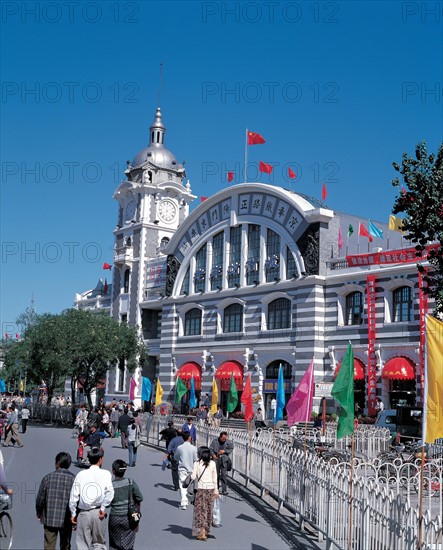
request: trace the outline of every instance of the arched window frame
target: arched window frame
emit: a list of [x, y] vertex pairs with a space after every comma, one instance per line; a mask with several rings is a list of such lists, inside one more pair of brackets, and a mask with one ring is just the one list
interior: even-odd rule
[[[243, 332], [244, 322], [244, 306], [237, 303], [233, 303], [223, 308], [222, 331], [224, 334], [241, 333]], [[227, 314], [235, 321], [229, 320], [229, 327], [227, 327]], [[234, 324], [234, 328], [239, 330], [225, 330], [230, 327]], [[234, 306], [239, 311], [233, 314], [230, 310], [234, 310]]]
[[[272, 330], [287, 330], [291, 328], [292, 324], [292, 297], [284, 292], [274, 292], [262, 298], [262, 313], [261, 326], [263, 331]], [[277, 300], [283, 298], [288, 300], [290, 305], [289, 314], [289, 327], [282, 329], [269, 329], [269, 305], [273, 302]]]
[[[346, 326], [357, 326], [363, 324], [364, 300], [364, 294], [359, 291], [354, 291], [347, 294], [345, 298], [345, 317], [344, 319]], [[356, 298], [359, 297], [359, 300]]]
[[200, 336], [202, 332], [202, 310], [197, 307], [189, 310], [185, 313], [184, 318], [184, 336]]
[[347, 296], [355, 292], [360, 292], [362, 295], [362, 322], [364, 322], [365, 295], [365, 287], [354, 283], [346, 284], [341, 287], [342, 288], [336, 290], [337, 296], [337, 326], [343, 327], [347, 326], [354, 327], [357, 325], [348, 325], [346, 321], [346, 302]]
[[190, 311], [194, 309], [199, 309], [201, 312], [201, 330], [200, 335], [204, 334], [203, 333], [203, 317], [204, 309], [202, 305], [193, 302], [185, 305], [181, 306], [178, 314], [179, 326], [179, 337], [185, 336], [185, 330], [186, 314]]
[[415, 292], [415, 286], [414, 282], [402, 277], [398, 277], [382, 283], [376, 283], [383, 289], [384, 311], [384, 322], [389, 323], [398, 322], [394, 320], [394, 292], [397, 288], [408, 286], [411, 290], [411, 317], [412, 319], [414, 314]]
[[131, 272], [130, 268], [128, 268], [124, 271], [123, 280], [123, 293], [129, 293], [130, 287]]

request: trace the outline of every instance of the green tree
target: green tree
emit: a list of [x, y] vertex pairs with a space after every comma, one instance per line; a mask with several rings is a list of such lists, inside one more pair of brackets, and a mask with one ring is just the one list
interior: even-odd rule
[[57, 388], [63, 387], [64, 381], [67, 375], [68, 359], [67, 340], [65, 326], [60, 315], [45, 314], [36, 316], [31, 323], [27, 325], [24, 336], [21, 340], [12, 343], [5, 351], [5, 373], [9, 381], [26, 376], [27, 386], [39, 386], [42, 382], [46, 384], [49, 401]]
[[123, 323], [118, 323], [107, 314], [83, 310], [70, 309], [62, 313], [69, 335], [67, 346], [69, 361], [68, 370], [70, 374], [73, 388], [80, 380], [86, 398], [92, 407], [91, 393], [105, 376], [109, 368], [120, 361], [124, 361], [129, 371], [133, 371], [140, 360], [144, 360], [145, 348], [138, 335], [136, 328]]
[[393, 163], [394, 169], [402, 175], [402, 183], [398, 177], [392, 180], [392, 185], [400, 188], [399, 195], [396, 197], [392, 213], [406, 213], [403, 223], [403, 228], [406, 234], [406, 238], [415, 244], [417, 258], [423, 257], [423, 252], [428, 244], [432, 242], [438, 242], [439, 246], [431, 250], [427, 257], [431, 268], [427, 271], [420, 262], [417, 269], [423, 274], [423, 278], [427, 286], [423, 290], [435, 299], [435, 305], [434, 312], [437, 317], [443, 318], [443, 143], [439, 149], [437, 155], [432, 154], [428, 155], [425, 141], [416, 145], [415, 158], [403, 153], [401, 165]]
[[91, 393], [106, 375], [109, 367], [120, 361], [125, 362], [128, 370], [132, 371], [145, 360], [146, 350], [138, 335], [136, 328], [115, 321], [107, 314], [83, 310], [69, 309], [57, 315], [47, 314], [36, 316], [31, 323], [27, 323], [24, 338], [18, 342], [5, 343], [5, 374], [8, 380], [18, 380], [20, 373], [26, 371], [28, 385], [40, 385], [43, 381], [47, 387], [49, 402], [56, 389], [63, 387], [66, 378], [71, 378], [73, 392], [80, 380], [85, 396], [92, 407]]

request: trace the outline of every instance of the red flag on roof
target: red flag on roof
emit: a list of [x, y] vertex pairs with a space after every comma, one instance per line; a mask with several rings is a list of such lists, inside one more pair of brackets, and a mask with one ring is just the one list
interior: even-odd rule
[[242, 393], [241, 402], [245, 405], [244, 412], [244, 419], [247, 423], [254, 417], [252, 397], [251, 380], [251, 376], [250, 372], [246, 382]]
[[326, 185], [327, 184], [323, 183], [322, 190], [322, 200], [326, 200], [327, 194], [327, 190]]
[[271, 174], [273, 169], [273, 166], [269, 164], [263, 163], [265, 162], [260, 161], [259, 166], [259, 171], [262, 172], [269, 174]]
[[296, 178], [296, 175], [293, 170], [289, 167], [288, 168], [288, 174], [289, 178], [294, 179]]
[[108, 270], [106, 269], [112, 270], [112, 265], [109, 264], [105, 262], [104, 261], [102, 269], [104, 270]]
[[17, 332], [15, 336], [17, 338], [15, 339], [20, 339], [20, 336]]
[[234, 172], [228, 172], [227, 175], [227, 181], [229, 182], [233, 181], [234, 177]]
[[359, 223], [359, 233], [357, 233], [361, 236], [363, 236], [368, 238], [369, 242], [373, 242], [373, 238], [372, 237], [369, 233], [368, 231], [362, 223]]
[[201, 196], [200, 198], [201, 202], [205, 202], [203, 201], [207, 200], [208, 197], [205, 197]]
[[258, 133], [248, 131], [248, 145], [253, 145], [266, 143], [263, 137]]
[[8, 339], [10, 338], [8, 333], [6, 332], [5, 334], [5, 338]]

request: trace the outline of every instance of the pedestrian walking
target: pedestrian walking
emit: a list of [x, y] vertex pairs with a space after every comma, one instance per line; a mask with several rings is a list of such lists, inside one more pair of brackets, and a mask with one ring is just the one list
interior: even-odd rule
[[168, 424], [167, 428], [163, 429], [159, 433], [161, 436], [161, 440], [165, 441], [166, 450], [167, 449], [171, 440], [176, 436], [177, 432], [174, 427], [173, 421], [169, 421]]
[[188, 417], [186, 422], [182, 427], [183, 432], [189, 432], [191, 436], [191, 443], [194, 444], [196, 443], [196, 428], [194, 424], [193, 423], [193, 419], [192, 417]]
[[95, 446], [88, 452], [88, 460], [91, 465], [89, 469], [79, 472], [76, 476], [71, 490], [69, 504], [72, 524], [77, 527], [76, 541], [78, 550], [106, 550], [105, 529], [106, 508], [110, 505], [114, 497], [114, 491], [111, 473], [107, 470], [101, 469], [103, 461], [103, 450]]
[[219, 436], [213, 440], [210, 446], [211, 454], [212, 458], [216, 461], [217, 472], [218, 476], [218, 482], [221, 487], [221, 494], [226, 495], [228, 494], [227, 489], [227, 474], [232, 468], [232, 464], [230, 455], [232, 454], [234, 447], [232, 442], [228, 440], [228, 435], [226, 431], [222, 431]]
[[221, 420], [223, 417], [223, 412], [218, 404], [217, 409], [213, 416], [214, 421], [214, 425], [216, 429], [220, 429]]
[[110, 430], [110, 418], [108, 413], [106, 409], [103, 409], [102, 419], [100, 428], [102, 432], [106, 433], [109, 437], [111, 435]]
[[140, 430], [136, 423], [134, 416], [131, 420], [131, 423], [128, 428], [127, 436], [129, 456], [129, 461], [128, 465], [131, 467], [135, 467], [136, 465], [138, 450], [140, 443]]
[[9, 414], [6, 426], [6, 430], [7, 434], [3, 447], [8, 447], [12, 437], [19, 447], [23, 447], [23, 443], [21, 441], [19, 434], [18, 414], [14, 404], [8, 405], [8, 414]]
[[121, 441], [122, 448], [127, 449], [128, 447], [127, 434], [128, 428], [132, 421], [132, 419], [127, 413], [127, 408], [126, 410], [125, 408], [123, 413], [120, 417], [118, 421], [118, 430], [120, 431]]
[[178, 466], [179, 466], [174, 454], [177, 448], [184, 442], [183, 437], [183, 432], [181, 428], [178, 427], [177, 434], [170, 442], [167, 449], [168, 453], [168, 457], [171, 465], [171, 470], [173, 486], [175, 491], [178, 491], [180, 488]]
[[117, 407], [115, 405], [112, 409], [110, 416], [111, 430], [111, 437], [115, 439], [118, 424], [119, 416], [120, 418], [120, 413]]
[[71, 457], [69, 453], [65, 452], [59, 452], [55, 458], [55, 471], [44, 476], [40, 484], [35, 503], [37, 517], [44, 526], [44, 550], [56, 550], [56, 546], [58, 535], [60, 538], [60, 550], [70, 550], [71, 546], [72, 524], [70, 520], [69, 505], [70, 494], [75, 477], [69, 469], [71, 465]]
[[189, 504], [187, 493], [187, 488], [184, 488], [182, 484], [188, 475], [193, 471], [194, 463], [198, 459], [196, 447], [191, 444], [191, 436], [189, 432], [183, 432], [183, 443], [178, 446], [174, 454], [174, 458], [178, 462], [179, 484], [181, 500], [180, 503], [180, 509], [185, 510]]
[[139, 507], [144, 497], [135, 481], [129, 478], [124, 478], [127, 467], [126, 461], [119, 459], [113, 462], [112, 467], [112, 472], [114, 476], [113, 486], [114, 490], [114, 497], [111, 503], [108, 526], [109, 530], [109, 540], [110, 550], [133, 550], [136, 534], [136, 530], [132, 529], [129, 523], [128, 512], [129, 501], [131, 495], [133, 500]]
[[197, 491], [195, 497], [193, 518], [192, 531], [192, 535], [199, 540], [207, 540], [211, 527], [213, 519], [213, 503], [215, 498], [219, 498], [216, 464], [211, 459], [211, 450], [207, 447], [199, 447], [199, 461], [195, 462], [191, 478], [196, 481]]
[[21, 411], [21, 420], [22, 434], [26, 433], [28, 420], [29, 420], [30, 412], [30, 410], [24, 405]]

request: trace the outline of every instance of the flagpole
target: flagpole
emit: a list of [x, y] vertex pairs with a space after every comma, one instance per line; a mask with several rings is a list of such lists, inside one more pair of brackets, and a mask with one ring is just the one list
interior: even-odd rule
[[248, 153], [248, 130], [246, 127], [245, 146], [245, 154], [244, 173], [244, 181], [246, 184], [247, 180], [247, 173]]
[[350, 477], [350, 494], [349, 525], [348, 544], [347, 549], [351, 550], [352, 544], [352, 539], [353, 507], [352, 509], [353, 501], [353, 465], [355, 448], [354, 439], [354, 432], [352, 432], [351, 439], [351, 454]]
[[[424, 444], [424, 440], [423, 443], [421, 453], [420, 481], [419, 496], [419, 523], [418, 542], [417, 549], [421, 550], [422, 546], [423, 530], [423, 499], [424, 477], [424, 467], [425, 459]], [[429, 479], [429, 483], [431, 484], [433, 480]]]

